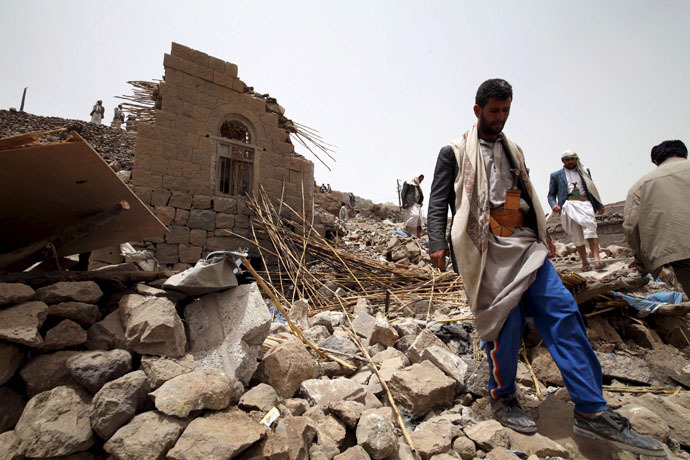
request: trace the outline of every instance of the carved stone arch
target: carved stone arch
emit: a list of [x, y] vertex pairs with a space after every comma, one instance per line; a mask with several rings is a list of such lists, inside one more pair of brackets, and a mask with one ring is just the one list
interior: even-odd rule
[[213, 109], [209, 118], [206, 131], [215, 136], [219, 135], [220, 126], [223, 121], [231, 119], [236, 119], [246, 124], [252, 133], [256, 142], [251, 142], [255, 145], [260, 146], [259, 140], [267, 138], [265, 132], [263, 125], [255, 113], [248, 108], [240, 106], [236, 104], [222, 104]]

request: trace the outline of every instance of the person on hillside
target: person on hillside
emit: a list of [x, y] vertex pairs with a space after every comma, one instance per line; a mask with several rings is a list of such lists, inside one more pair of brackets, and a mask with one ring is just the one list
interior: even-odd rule
[[410, 182], [404, 181], [401, 193], [401, 197], [402, 205], [405, 210], [404, 221], [404, 227], [406, 232], [419, 238], [421, 237], [423, 215], [422, 217], [422, 208], [424, 196], [420, 185], [424, 178], [423, 174], [413, 178]]
[[341, 206], [339, 212], [339, 219], [345, 222], [349, 219], [349, 215], [348, 210], [345, 204], [345, 202], [341, 202]]
[[566, 150], [561, 157], [563, 168], [551, 174], [548, 196], [548, 201], [554, 213], [560, 213], [562, 227], [572, 240], [582, 261], [582, 271], [588, 271], [592, 269], [587, 259], [586, 240], [592, 253], [596, 269], [604, 268], [605, 263], [600, 260], [596, 218], [595, 213], [603, 214], [605, 210], [593, 181], [589, 170], [585, 169], [574, 150]]
[[94, 105], [90, 114], [91, 118], [91, 122], [96, 124], [100, 124], [104, 117], [105, 110], [102, 104], [102, 100], [98, 100], [96, 104]]
[[628, 242], [639, 265], [656, 278], [666, 263], [671, 266], [686, 295], [690, 296], [690, 164], [687, 147], [681, 140], [667, 140], [652, 148], [651, 153], [651, 161], [658, 167], [644, 176], [629, 189], [625, 203], [623, 228]]
[[464, 287], [489, 364], [489, 394], [494, 417], [505, 426], [524, 433], [537, 432], [536, 422], [519, 406], [515, 383], [518, 355], [527, 314], [531, 315], [544, 342], [560, 371], [574, 405], [574, 432], [588, 437], [605, 440], [617, 446], [640, 454], [664, 456], [664, 446], [658, 441], [639, 434], [632, 429], [628, 420], [608, 407], [603, 396], [601, 367], [587, 337], [584, 323], [577, 304], [546, 256], [555, 250], [546, 233], [545, 216], [528, 174], [522, 150], [502, 132], [510, 112], [513, 94], [511, 85], [503, 79], [490, 79], [480, 85], [476, 95], [474, 109], [478, 122], [459, 139], [442, 148], [437, 159], [430, 197], [428, 230], [432, 264], [443, 270], [449, 249], [445, 237], [448, 208], [452, 211], [451, 244], [454, 265], [462, 276]]
[[114, 114], [113, 119], [111, 123], [111, 126], [115, 128], [121, 128], [122, 123], [125, 121], [125, 117], [122, 104], [119, 104], [114, 110]]

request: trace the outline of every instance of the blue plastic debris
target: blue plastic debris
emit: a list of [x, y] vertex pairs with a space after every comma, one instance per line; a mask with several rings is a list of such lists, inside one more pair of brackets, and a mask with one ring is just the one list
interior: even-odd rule
[[626, 301], [631, 306], [640, 311], [648, 310], [652, 313], [661, 306], [671, 304], [678, 304], [682, 302], [682, 293], [674, 291], [664, 291], [651, 294], [644, 298], [635, 297], [614, 291], [609, 291], [613, 295], [619, 297]]
[[410, 236], [405, 232], [399, 229], [397, 229], [393, 231], [393, 234], [396, 235], [401, 236], [407, 238]]

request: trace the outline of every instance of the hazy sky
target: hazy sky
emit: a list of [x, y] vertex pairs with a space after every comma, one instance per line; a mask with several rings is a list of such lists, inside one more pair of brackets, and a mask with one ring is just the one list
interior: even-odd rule
[[[122, 1], [116, 2], [3, 0], [0, 4], [0, 108], [19, 107], [23, 87], [28, 86], [26, 112], [86, 120], [96, 99], [103, 99], [108, 122], [118, 101], [114, 96], [131, 93], [127, 80], [150, 80], [163, 76], [163, 55], [175, 41], [239, 65], [239, 77], [257, 91], [276, 97], [289, 118], [318, 130], [324, 139], [337, 147], [331, 173], [314, 160], [316, 181], [378, 201], [396, 201], [395, 182], [423, 172], [427, 197], [439, 148], [461, 135], [476, 121], [472, 111], [477, 86], [487, 78], [505, 77], [515, 88], [512, 112], [504, 131], [523, 148], [540, 198], [545, 205], [549, 173], [559, 168], [561, 151], [574, 148], [591, 172], [605, 203], [623, 200], [630, 184], [653, 167], [649, 159], [650, 148], [664, 139], [690, 140], [690, 1], [683, 1], [377, 1]], [[311, 157], [300, 146], [297, 151]]]

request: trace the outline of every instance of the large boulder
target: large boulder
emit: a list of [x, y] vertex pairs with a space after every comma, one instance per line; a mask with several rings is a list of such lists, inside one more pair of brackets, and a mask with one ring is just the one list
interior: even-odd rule
[[209, 294], [185, 307], [185, 313], [190, 339], [190, 352], [194, 357], [197, 368], [216, 368], [224, 370], [227, 375], [240, 381], [244, 385], [248, 384], [258, 365], [257, 360], [260, 347], [270, 331], [271, 316], [263, 300], [256, 283], [238, 286], [227, 291]]
[[176, 442], [180, 435], [187, 425], [188, 421], [174, 417], [165, 415], [155, 411], [148, 411], [135, 416], [130, 422], [119, 429], [103, 446], [104, 450], [118, 460], [164, 460], [167, 453]]
[[221, 410], [238, 401], [244, 390], [242, 384], [233, 378], [227, 376], [221, 369], [201, 369], [196, 371], [180, 375], [166, 382], [151, 394], [155, 401], [156, 408], [165, 414], [180, 417], [187, 417], [191, 411], [203, 409]]
[[8, 304], [21, 303], [31, 300], [35, 297], [35, 291], [29, 286], [22, 283], [0, 283], [0, 306]]
[[147, 375], [151, 384], [151, 388], [155, 389], [159, 387], [164, 383], [169, 380], [180, 375], [193, 371], [195, 368], [194, 360], [191, 354], [187, 354], [180, 358], [170, 358], [148, 355], [141, 358], [141, 368]]
[[39, 329], [43, 323], [46, 317], [48, 308], [44, 302], [32, 301], [9, 307], [0, 310], [0, 339], [34, 347], [40, 347], [43, 343], [43, 339], [39, 333]]
[[58, 324], [47, 331], [45, 335], [44, 343], [41, 347], [42, 350], [51, 351], [59, 350], [69, 348], [76, 348], [84, 344], [87, 339], [87, 332], [77, 323], [68, 319], [64, 319]]
[[434, 409], [450, 406], [454, 398], [456, 381], [447, 376], [437, 367], [428, 360], [398, 371], [391, 378], [389, 386], [394, 398], [401, 406], [417, 415], [423, 415]]
[[278, 345], [267, 353], [259, 364], [254, 377], [257, 381], [271, 385], [282, 398], [292, 398], [304, 380], [316, 378], [316, 362], [304, 345], [298, 338], [290, 337], [285, 342]]
[[107, 440], [122, 426], [130, 420], [144, 405], [147, 400], [150, 389], [149, 381], [143, 371], [139, 370], [124, 375], [117, 379], [107, 383], [94, 395], [90, 408], [90, 418], [93, 429], [102, 439]]
[[19, 373], [25, 384], [27, 392], [30, 396], [63, 385], [73, 385], [78, 384], [72, 375], [66, 365], [67, 360], [85, 352], [69, 351], [59, 351], [49, 354], [39, 355], [33, 358], [26, 364], [22, 368]]
[[94, 323], [87, 331], [87, 338], [86, 347], [90, 349], [99, 350], [103, 350], [122, 349], [127, 348], [127, 342], [125, 339], [125, 331], [123, 326], [119, 309], [117, 309], [108, 315], [101, 321]]
[[67, 301], [74, 301], [95, 304], [99, 301], [103, 294], [99, 286], [94, 281], [84, 281], [82, 282], [59, 282], [55, 284], [40, 288], [36, 292], [36, 297], [41, 301], [52, 304]]
[[70, 387], [61, 386], [34, 396], [27, 404], [19, 420], [16, 425], [15, 430], [27, 457], [37, 457], [41, 458], [63, 456], [86, 450], [93, 444], [94, 438], [89, 419], [90, 396], [83, 392]]
[[98, 351], [84, 352], [70, 358], [66, 361], [66, 365], [70, 372], [79, 383], [90, 392], [94, 394], [99, 391], [104, 384], [125, 374], [132, 370], [132, 356], [127, 350], [117, 350], [108, 351]]
[[101, 319], [101, 314], [98, 305], [81, 302], [61, 302], [61, 303], [49, 306], [47, 314], [50, 317], [69, 319], [74, 321], [85, 327], [89, 327]]
[[377, 409], [364, 411], [357, 425], [356, 432], [357, 444], [363, 447], [371, 458], [377, 460], [392, 456], [397, 453], [398, 447], [397, 438], [393, 424], [389, 417], [382, 415]]
[[167, 460], [224, 460], [231, 459], [244, 450], [264, 437], [267, 428], [260, 424], [245, 413], [236, 409], [217, 413], [194, 419], [187, 427], [180, 437], [175, 445], [167, 454]]
[[8, 381], [15, 373], [24, 358], [24, 353], [19, 346], [13, 344], [0, 342], [0, 385], [2, 385]]
[[122, 297], [119, 304], [121, 317], [125, 330], [125, 338], [129, 349], [138, 353], [172, 357], [179, 357], [184, 355], [186, 343], [184, 327], [176, 311], [175, 306], [169, 299], [161, 297], [142, 296], [135, 294], [130, 294]]

